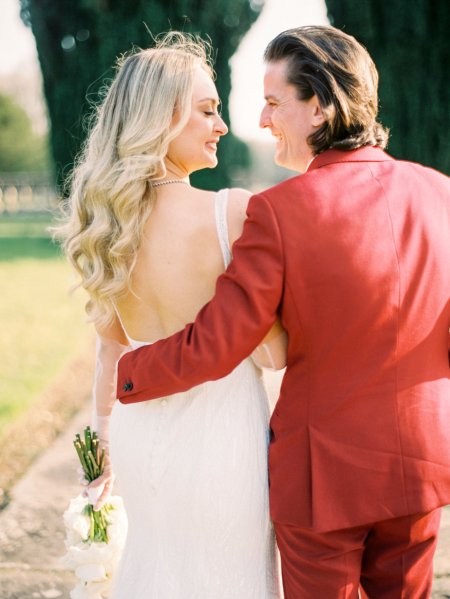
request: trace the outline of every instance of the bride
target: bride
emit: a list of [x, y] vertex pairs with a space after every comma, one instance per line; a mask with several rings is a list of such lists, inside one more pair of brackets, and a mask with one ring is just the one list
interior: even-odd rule
[[228, 129], [218, 112], [219, 100], [204, 44], [184, 34], [170, 33], [151, 49], [137, 51], [123, 60], [100, 108], [84, 151], [73, 176], [68, 219], [62, 230], [65, 252], [79, 274], [90, 299], [86, 309], [97, 330], [97, 363], [94, 387], [94, 426], [111, 456], [104, 474], [93, 486], [105, 485], [96, 509], [105, 502], [115, 477], [125, 504], [129, 525], [126, 545], [113, 586], [112, 599], [274, 599], [279, 597], [274, 538], [269, 516], [267, 462], [269, 408], [258, 365], [284, 367], [285, 335], [277, 323], [252, 358], [246, 359], [225, 378], [200, 385], [188, 392], [127, 406], [114, 401], [115, 364], [123, 352], [171, 335], [193, 320], [200, 309], [213, 296], [216, 280], [231, 260], [231, 244], [241, 235], [249, 193], [237, 188], [214, 193], [191, 187], [188, 176], [199, 169], [216, 167], [217, 144]]

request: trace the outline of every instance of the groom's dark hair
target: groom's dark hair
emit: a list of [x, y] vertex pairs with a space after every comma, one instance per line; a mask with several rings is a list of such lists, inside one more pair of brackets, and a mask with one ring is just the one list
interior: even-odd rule
[[296, 87], [299, 99], [307, 100], [316, 94], [327, 122], [308, 138], [308, 142], [314, 153], [318, 154], [329, 148], [349, 150], [368, 145], [386, 147], [388, 138], [388, 130], [376, 121], [378, 110], [378, 74], [375, 66], [366, 49], [351, 36], [333, 27], [319, 26], [305, 26], [282, 32], [270, 42], [265, 51], [264, 58], [266, 62], [287, 60], [287, 81]]

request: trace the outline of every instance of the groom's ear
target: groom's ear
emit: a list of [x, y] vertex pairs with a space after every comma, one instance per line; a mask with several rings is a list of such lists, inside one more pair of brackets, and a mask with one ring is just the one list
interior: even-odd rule
[[321, 127], [326, 121], [324, 112], [316, 95], [311, 98], [312, 110], [312, 119], [311, 124], [315, 127]]

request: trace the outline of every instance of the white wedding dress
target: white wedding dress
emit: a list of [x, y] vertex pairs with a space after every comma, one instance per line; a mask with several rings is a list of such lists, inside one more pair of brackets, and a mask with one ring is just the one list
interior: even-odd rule
[[[260, 371], [249, 357], [225, 378], [200, 385], [188, 391], [157, 400], [125, 405], [115, 402], [110, 423], [110, 450], [113, 469], [117, 477], [117, 491], [123, 496], [128, 519], [128, 536], [110, 599], [276, 599], [280, 597], [274, 535], [269, 517], [267, 464], [269, 407]], [[226, 267], [231, 258], [226, 221], [227, 189], [216, 194], [216, 219], [218, 235]], [[146, 344], [129, 339], [134, 348]]]

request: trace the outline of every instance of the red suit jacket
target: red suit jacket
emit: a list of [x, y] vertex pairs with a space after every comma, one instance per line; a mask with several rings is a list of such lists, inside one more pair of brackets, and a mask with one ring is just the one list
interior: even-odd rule
[[420, 165], [394, 160], [378, 148], [365, 147], [347, 152], [328, 150], [314, 159], [305, 175], [297, 176], [251, 198], [242, 236], [233, 247], [234, 258], [226, 273], [218, 279], [215, 298], [201, 310], [195, 322], [169, 338], [122, 356], [118, 369], [118, 397], [122, 403], [142, 401], [169, 395], [226, 375], [257, 346], [278, 316], [289, 337], [287, 367], [278, 401], [271, 420], [270, 471], [271, 512], [273, 520], [321, 531], [343, 528], [430, 510], [450, 502], [450, 376], [448, 350], [450, 311], [450, 194], [448, 177]]

